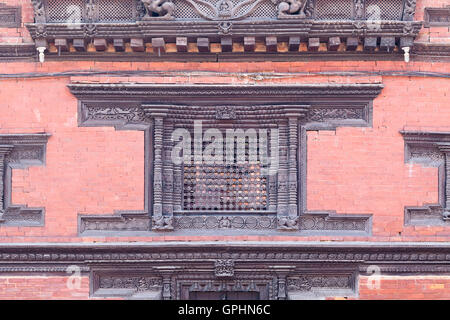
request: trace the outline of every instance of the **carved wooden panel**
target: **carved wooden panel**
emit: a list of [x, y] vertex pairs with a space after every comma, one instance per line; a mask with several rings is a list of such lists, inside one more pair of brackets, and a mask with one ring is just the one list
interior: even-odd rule
[[450, 6], [448, 6], [444, 8], [425, 8], [425, 27], [440, 26], [450, 26]]
[[0, 3], [0, 28], [17, 28], [21, 26], [21, 7], [9, 6], [3, 3]]

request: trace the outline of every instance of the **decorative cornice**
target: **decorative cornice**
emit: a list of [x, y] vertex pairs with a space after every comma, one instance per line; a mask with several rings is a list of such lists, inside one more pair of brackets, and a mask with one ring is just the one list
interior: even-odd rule
[[129, 101], [154, 101], [162, 100], [161, 96], [166, 100], [194, 97], [199, 99], [212, 97], [231, 98], [243, 98], [250, 97], [264, 100], [265, 97], [289, 99], [292, 98], [324, 98], [335, 97], [365, 99], [374, 99], [381, 91], [384, 85], [380, 84], [313, 84], [291, 85], [266, 85], [262, 86], [252, 85], [157, 85], [141, 83], [137, 84], [127, 83], [108, 84], [88, 83], [73, 83], [68, 85], [69, 89], [78, 99], [85, 100], [94, 97], [98, 99], [112, 100], [120, 97], [130, 99]]

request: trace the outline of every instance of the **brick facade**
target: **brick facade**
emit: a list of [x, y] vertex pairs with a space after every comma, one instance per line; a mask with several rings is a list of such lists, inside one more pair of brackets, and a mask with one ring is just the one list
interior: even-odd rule
[[[280, 61], [228, 62], [50, 61], [43, 63], [28, 60], [1, 61], [0, 98], [0, 134], [45, 132], [51, 134], [47, 147], [45, 165], [12, 171], [12, 203], [45, 208], [45, 224], [41, 227], [0, 226], [0, 243], [85, 243], [201, 241], [260, 241], [281, 243], [285, 241], [392, 242], [446, 243], [450, 238], [450, 225], [404, 225], [405, 207], [435, 203], [439, 200], [437, 168], [405, 163], [404, 139], [399, 131], [406, 130], [450, 132], [449, 61], [447, 56], [436, 59], [413, 59], [408, 63], [401, 61], [364, 61], [358, 58], [348, 61]], [[165, 232], [155, 236], [121, 236], [82, 237], [78, 233], [78, 215], [110, 215], [118, 210], [144, 210], [144, 135], [142, 131], [116, 130], [111, 127], [79, 127], [78, 122], [78, 102], [66, 86], [74, 82], [105, 83], [203, 84], [324, 84], [381, 83], [385, 86], [373, 103], [373, 122], [371, 127], [340, 127], [335, 130], [314, 130], [307, 133], [307, 210], [330, 210], [346, 214], [372, 214], [372, 233], [365, 237], [324, 235], [300, 236], [284, 233], [277, 235], [173, 235]], [[415, 275], [382, 275], [378, 288], [369, 287], [369, 276], [362, 274], [358, 278], [357, 299], [450, 299], [450, 281], [448, 276], [419, 273]], [[81, 287], [76, 290], [67, 289], [67, 275], [21, 275], [2, 273], [0, 277], [0, 299], [92, 299], [89, 290], [89, 276], [81, 277]], [[450, 27], [423, 27], [415, 41], [423, 43], [450, 44]], [[32, 39], [25, 27], [0, 29], [0, 44], [31, 43]], [[101, 76], [63, 75], [75, 71], [126, 71], [156, 72], [142, 76]], [[29, 0], [2, 0], [6, 5], [22, 6], [22, 23], [33, 22], [33, 8]], [[416, 20], [423, 20], [425, 7], [446, 7], [449, 0], [417, 0]], [[346, 72], [361, 72], [356, 76], [344, 76]], [[32, 79], [25, 74], [46, 74]], [[412, 72], [423, 72], [416, 76]], [[439, 73], [446, 77], [435, 77]]]

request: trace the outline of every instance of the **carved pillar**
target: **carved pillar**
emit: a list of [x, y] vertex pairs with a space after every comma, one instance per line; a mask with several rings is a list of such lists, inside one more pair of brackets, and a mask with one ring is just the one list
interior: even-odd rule
[[5, 157], [10, 153], [13, 148], [13, 146], [9, 145], [0, 145], [0, 178], [1, 176], [0, 183], [0, 222], [4, 222], [4, 219], [2, 218], [6, 208], [5, 207], [4, 191], [5, 177], [5, 172], [6, 166]]
[[298, 133], [298, 117], [290, 117], [289, 120], [289, 216], [298, 216], [298, 187], [297, 189], [298, 181], [297, 165]]
[[279, 165], [278, 178], [277, 201], [278, 199], [277, 211], [278, 215], [284, 216], [288, 215], [288, 200], [289, 202], [288, 193], [288, 129], [286, 123], [282, 122], [279, 126]]
[[161, 106], [154, 105], [145, 107], [147, 113], [153, 120], [153, 146], [154, 150], [153, 169], [153, 202], [152, 225], [152, 229], [156, 231], [169, 231], [173, 230], [173, 207], [172, 203], [173, 197], [173, 168], [171, 160], [171, 140], [170, 142], [172, 124], [169, 123], [165, 130], [165, 120], [168, 110], [161, 108]]
[[153, 175], [154, 179], [153, 184], [153, 216], [161, 216], [163, 212], [162, 207], [162, 191], [163, 187], [162, 176], [162, 154], [163, 132], [163, 123], [164, 125], [163, 117], [155, 117], [154, 120], [154, 170]]
[[163, 213], [165, 216], [172, 217], [173, 215], [173, 204], [174, 182], [174, 168], [171, 156], [172, 148], [172, 144], [171, 135], [173, 131], [174, 127], [173, 122], [166, 121], [163, 131], [163, 195]]
[[450, 220], [450, 144], [439, 144], [438, 146], [440, 151], [444, 153], [445, 161], [445, 178], [444, 199], [445, 203], [444, 204], [443, 218], [446, 220]]

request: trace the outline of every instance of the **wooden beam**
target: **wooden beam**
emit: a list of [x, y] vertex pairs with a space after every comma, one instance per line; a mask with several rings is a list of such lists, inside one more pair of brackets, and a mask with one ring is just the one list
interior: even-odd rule
[[395, 46], [395, 37], [381, 37], [380, 44], [380, 50], [383, 51], [391, 52], [394, 50]]
[[230, 37], [223, 37], [222, 39], [221, 37], [221, 42], [222, 52], [232, 52], [233, 45], [232, 38]]
[[209, 52], [210, 50], [210, 46], [209, 39], [207, 38], [198, 38], [197, 41], [197, 45], [199, 52]]
[[176, 40], [176, 44], [177, 52], [187, 52], [188, 50], [188, 41], [187, 37], [177, 37]]
[[136, 52], [144, 52], [145, 50], [144, 40], [141, 38], [132, 38], [130, 42], [130, 45], [133, 51]]
[[404, 47], [412, 47], [414, 42], [414, 38], [410, 37], [404, 37], [400, 38], [400, 49]]
[[311, 51], [318, 51], [318, 50], [320, 46], [320, 39], [318, 38], [309, 38], [308, 43], [308, 50]]
[[164, 38], [152, 38], [152, 42], [153, 52], [158, 54], [165, 53], [165, 42]]
[[337, 51], [339, 49], [341, 42], [340, 37], [330, 37], [328, 41], [328, 50], [331, 51]]
[[55, 39], [55, 46], [59, 49], [57, 50], [63, 51], [67, 51], [68, 49], [68, 44], [67, 39]]
[[82, 52], [86, 51], [86, 43], [85, 39], [73, 39], [73, 45], [74, 49], [78, 52]]
[[244, 37], [244, 51], [247, 52], [254, 52], [256, 43], [255, 37]]
[[107, 43], [106, 39], [99, 38], [95, 38], [97, 39], [94, 39], [94, 47], [95, 47], [97, 51], [105, 51], [107, 47]]
[[364, 40], [364, 50], [367, 51], [374, 51], [376, 49], [377, 45], [377, 37], [366, 37]]
[[289, 37], [289, 41], [288, 45], [289, 47], [289, 51], [293, 51], [295, 52], [299, 51], [300, 41], [300, 37]]
[[125, 44], [123, 39], [119, 38], [117, 39], [113, 39], [113, 45], [116, 51], [117, 52], [121, 52], [125, 50]]
[[265, 40], [266, 44], [266, 51], [269, 52], [277, 52], [277, 46], [278, 40], [277, 42], [277, 37], [271, 36], [267, 36]]
[[359, 39], [356, 37], [348, 37], [346, 41], [346, 50], [349, 51], [355, 51], [357, 48], [359, 44]]

